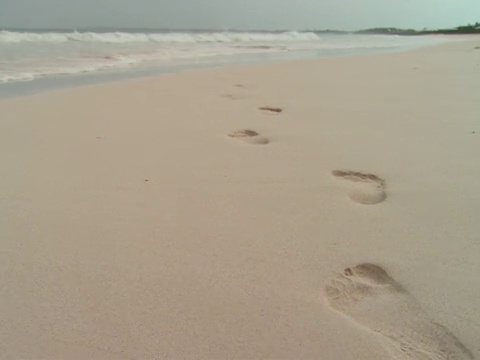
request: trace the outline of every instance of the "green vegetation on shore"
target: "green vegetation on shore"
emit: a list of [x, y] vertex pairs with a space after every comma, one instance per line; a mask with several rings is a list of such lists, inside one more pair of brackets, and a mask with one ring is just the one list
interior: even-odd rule
[[373, 34], [396, 35], [418, 35], [441, 34], [480, 34], [480, 23], [476, 21], [476, 23], [449, 29], [439, 29], [433, 30], [425, 29], [421, 30], [409, 29], [387, 28], [376, 28], [361, 30], [355, 33], [362, 34]]
[[360, 30], [351, 32], [346, 31], [334, 30], [311, 30], [317, 33], [334, 34], [368, 34], [391, 35], [420, 35], [443, 34], [480, 34], [480, 22], [476, 22], [475, 24], [470, 24], [463, 26], [459, 26], [454, 28], [446, 29], [428, 29], [426, 28], [422, 30], [410, 29], [405, 29], [390, 27], [373, 28]]

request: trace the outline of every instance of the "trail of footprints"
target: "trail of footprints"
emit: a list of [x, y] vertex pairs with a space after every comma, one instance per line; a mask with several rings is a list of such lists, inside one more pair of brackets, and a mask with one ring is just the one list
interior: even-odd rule
[[[473, 355], [447, 328], [438, 324], [425, 313], [415, 299], [381, 267], [374, 264], [364, 263], [347, 269], [333, 277], [325, 287], [324, 295], [328, 305], [334, 310], [345, 316], [365, 330], [370, 331], [382, 337], [386, 346], [394, 359], [403, 360], [474, 360]], [[354, 202], [365, 205], [371, 205], [378, 204], [386, 200], [386, 181], [374, 174], [355, 171], [339, 170], [333, 170], [332, 175], [337, 178], [350, 182], [352, 187], [347, 196]], [[250, 129], [244, 129], [230, 133], [229, 136], [249, 144], [269, 144], [269, 139]], [[259, 110], [278, 114], [282, 112], [282, 108], [262, 107]]]
[[381, 336], [393, 359], [438, 360], [473, 360], [473, 355], [447, 328], [438, 324], [425, 313], [415, 299], [381, 267], [373, 264], [366, 263], [345, 269], [343, 273], [335, 275], [325, 288], [325, 295], [328, 305], [333, 309], [347, 317], [358, 325]]
[[[255, 145], [265, 145], [270, 143], [270, 141], [267, 137], [261, 136], [257, 131], [249, 129], [241, 129], [228, 134], [228, 136], [244, 143]], [[258, 108], [260, 111], [271, 114], [279, 114], [284, 111], [279, 107], [263, 106]], [[245, 98], [245, 94], [232, 93], [222, 95], [222, 96], [232, 100], [239, 100]], [[235, 84], [234, 87], [241, 89], [245, 89], [248, 87], [243, 84]]]
[[[355, 184], [349, 192], [349, 197], [353, 202], [365, 205], [372, 205], [380, 203], [386, 200], [387, 196], [385, 189], [386, 181], [373, 174], [351, 171], [335, 170], [331, 172], [334, 177], [350, 181]], [[234, 138], [245, 143], [256, 145], [265, 145], [271, 143], [267, 137], [262, 136], [256, 131], [248, 129], [243, 129], [228, 134], [229, 137]], [[278, 115], [284, 111], [281, 107], [263, 106], [258, 109], [266, 113]], [[239, 99], [243, 98], [243, 94], [228, 94], [223, 95], [231, 99]], [[235, 88], [246, 89], [247, 87], [242, 84], [235, 84]]]

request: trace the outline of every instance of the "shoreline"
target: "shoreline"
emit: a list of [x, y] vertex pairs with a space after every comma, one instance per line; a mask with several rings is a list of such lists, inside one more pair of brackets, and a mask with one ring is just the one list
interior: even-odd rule
[[433, 355], [441, 349], [453, 359], [480, 357], [477, 336], [480, 330], [478, 271], [480, 195], [475, 192], [480, 176], [480, 128], [478, 124], [480, 81], [478, 39], [395, 53], [225, 67], [67, 89], [0, 101], [0, 160], [4, 167], [0, 182], [0, 262], [4, 290], [0, 336], [2, 358], [256, 358], [386, 359], [398, 354], [401, 339], [409, 339], [412, 350], [428, 344]]
[[[0, 83], [0, 100], [18, 97], [29, 96], [43, 93], [87, 86], [91, 86], [157, 77], [167, 74], [172, 74], [195, 70], [201, 71], [228, 67], [245, 66], [308, 60], [313, 60], [327, 58], [340, 58], [345, 57], [408, 52], [415, 51], [424, 47], [438, 46], [440, 44], [428, 44], [405, 47], [377, 49], [344, 49], [322, 50], [320, 56], [318, 50], [313, 51], [296, 51], [284, 53], [258, 54], [248, 54], [233, 56], [223, 56], [216, 59], [205, 58], [200, 61], [187, 61], [176, 65], [172, 64], [142, 66], [122, 69], [102, 71], [81, 74], [65, 75], [54, 75], [37, 78], [31, 81], [20, 81], [8, 83]], [[445, 41], [468, 41], [466, 37], [454, 36], [442, 36], [446, 38], [457, 39]]]

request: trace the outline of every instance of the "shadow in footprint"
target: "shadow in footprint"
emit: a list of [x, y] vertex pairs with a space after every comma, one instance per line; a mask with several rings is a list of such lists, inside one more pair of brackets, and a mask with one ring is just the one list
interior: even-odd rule
[[220, 95], [223, 97], [232, 100], [240, 100], [249, 97], [245, 92], [241, 90], [246, 90], [248, 87], [249, 86], [239, 83], [233, 85], [235, 88], [240, 89], [238, 90], [242, 93], [227, 93]]
[[349, 192], [349, 196], [352, 201], [365, 205], [371, 205], [380, 203], [386, 200], [387, 196], [385, 190], [386, 184], [385, 180], [373, 174], [353, 171], [334, 170], [331, 174], [335, 177], [340, 178], [357, 183], [354, 189]]
[[373, 264], [366, 263], [345, 269], [343, 273], [337, 275], [325, 286], [325, 295], [328, 305], [354, 322], [384, 337], [385, 343], [395, 359], [454, 360], [474, 359], [472, 353], [445, 327], [436, 323], [423, 311], [415, 299], [381, 267]]
[[223, 94], [222, 97], [232, 100], [241, 100], [246, 98], [246, 96], [238, 94]]
[[252, 137], [260, 135], [255, 131], [246, 129], [242, 130], [239, 130], [229, 134], [230, 137], [237, 138]]
[[283, 109], [278, 107], [263, 106], [258, 109], [267, 112], [279, 114], [279, 113], [283, 112]]
[[235, 138], [241, 140], [246, 143], [257, 145], [265, 145], [269, 143], [270, 142], [268, 138], [263, 137], [259, 136], [259, 133], [253, 130], [245, 129], [241, 130], [239, 130], [232, 133], [228, 134], [229, 137]]

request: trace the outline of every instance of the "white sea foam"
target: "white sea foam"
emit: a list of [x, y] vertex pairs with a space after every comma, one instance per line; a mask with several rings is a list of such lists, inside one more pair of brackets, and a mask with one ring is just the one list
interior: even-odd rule
[[222, 43], [245, 42], [255, 42], [296, 41], [305, 41], [320, 40], [319, 36], [312, 32], [286, 32], [278, 33], [256, 32], [174, 32], [152, 33], [137, 33], [115, 32], [102, 33], [88, 32], [49, 32], [45, 33], [23, 32], [0, 31], [0, 42], [8, 43], [37, 42], [55, 43], [75, 41], [80, 42], [119, 43], [145, 43], [149, 42], [162, 43]]
[[12, 71], [4, 71], [0, 70], [0, 83], [18, 82], [31, 81], [42, 77], [56, 75], [71, 75], [96, 72], [104, 70], [125, 68], [134, 64], [139, 61], [132, 58], [117, 56], [119, 57], [93, 58], [71, 59], [57, 59], [57, 62], [53, 64], [45, 62], [46, 63], [38, 63], [27, 68], [30, 70], [20, 69]]
[[319, 34], [312, 32], [239, 32], [235, 31], [211, 32], [186, 31], [182, 32], [163, 31], [150, 32], [27, 32], [0, 31], [0, 83], [28, 81], [47, 76], [71, 75], [137, 67], [144, 65], [151, 67], [170, 65], [174, 65], [181, 61], [194, 63], [200, 59], [230, 58], [233, 63], [237, 57], [255, 54], [298, 54], [298, 56], [320, 56], [324, 54], [336, 54], [371, 51], [381, 49], [419, 46], [437, 41], [430, 37], [410, 37], [346, 35], [338, 36]]
[[1, 75], [0, 73], [0, 83], [15, 82], [31, 81], [35, 79], [35, 75], [31, 73], [18, 73], [14, 74], [9, 74]]

